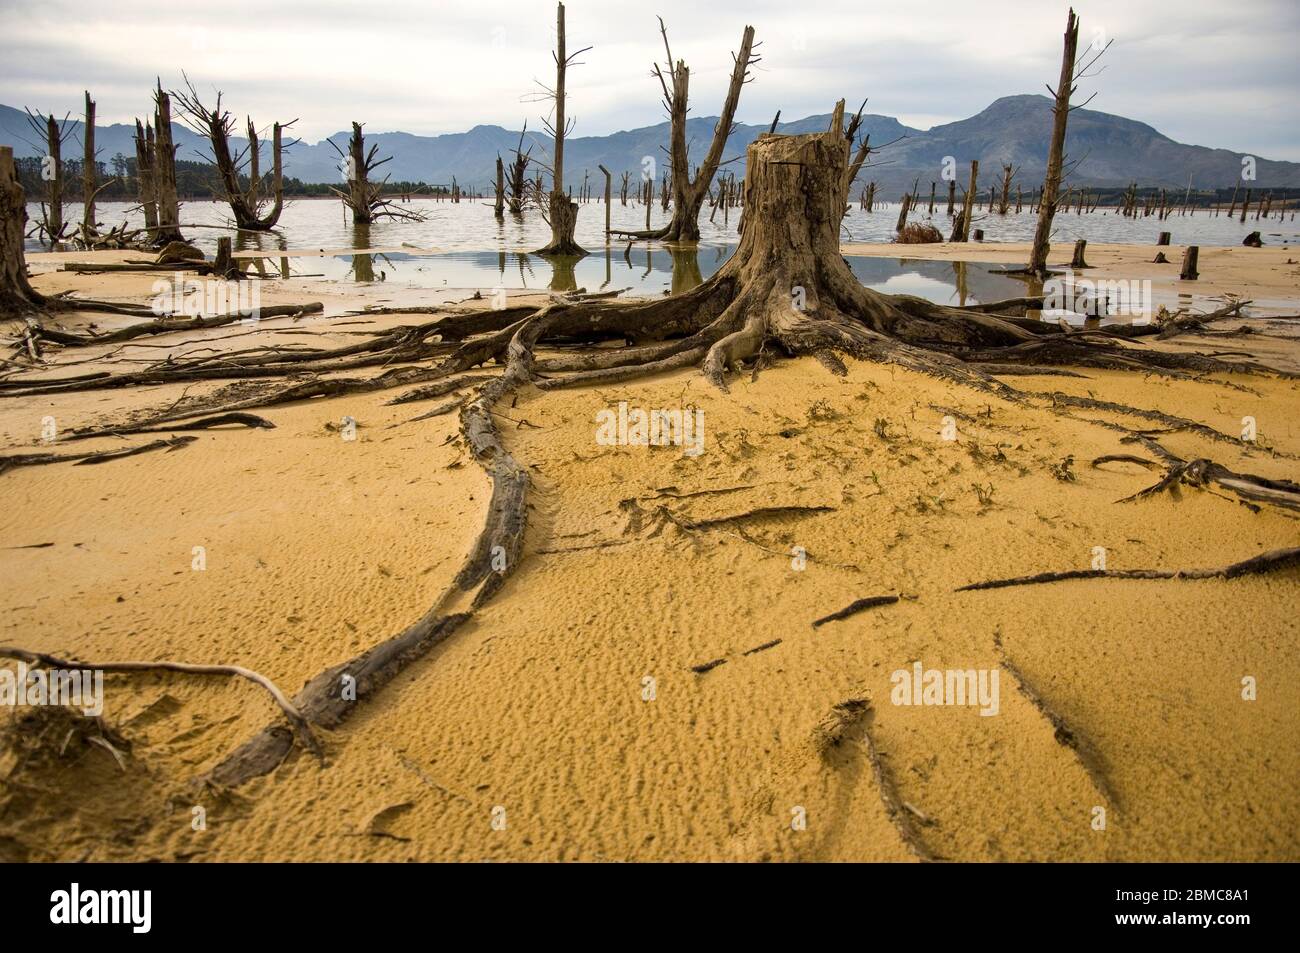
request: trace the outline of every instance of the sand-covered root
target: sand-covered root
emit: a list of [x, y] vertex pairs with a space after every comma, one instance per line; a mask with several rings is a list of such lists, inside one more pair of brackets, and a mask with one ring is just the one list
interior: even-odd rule
[[[452, 418], [404, 428], [410, 408], [384, 406], [383, 394], [266, 410], [273, 428], [221, 427], [192, 434], [198, 438], [177, 451], [145, 454], [86, 467], [63, 463], [0, 473], [5, 512], [0, 528], [0, 561], [7, 580], [3, 642], [78, 660], [156, 660], [241, 665], [265, 675], [291, 695], [322, 668], [342, 662], [421, 617], [448, 588], [481, 524], [490, 487], [461, 444]], [[109, 674], [104, 676], [104, 720], [130, 742], [123, 771], [96, 745], [76, 762], [95, 772], [96, 784], [61, 774], [18, 812], [0, 810], [0, 822], [13, 855], [44, 859], [173, 859], [207, 855], [211, 844], [196, 838], [194, 807], [204, 808], [209, 831], [242, 811], [242, 801], [192, 783], [264, 724], [286, 724], [269, 693], [247, 681], [169, 673]], [[8, 399], [0, 403], [0, 429], [6, 446], [41, 450], [42, 420], [51, 417], [60, 431], [172, 405], [188, 388], [170, 385], [129, 391]], [[69, 449], [106, 450], [152, 439], [105, 437], [66, 444]], [[328, 759], [336, 739], [320, 733]]]

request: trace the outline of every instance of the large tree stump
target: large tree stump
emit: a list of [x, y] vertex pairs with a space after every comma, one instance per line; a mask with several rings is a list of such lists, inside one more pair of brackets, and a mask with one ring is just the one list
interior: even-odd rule
[[11, 316], [42, 309], [46, 299], [32, 288], [27, 277], [24, 250], [25, 227], [27, 220], [25, 193], [16, 175], [12, 146], [0, 146], [0, 316]]

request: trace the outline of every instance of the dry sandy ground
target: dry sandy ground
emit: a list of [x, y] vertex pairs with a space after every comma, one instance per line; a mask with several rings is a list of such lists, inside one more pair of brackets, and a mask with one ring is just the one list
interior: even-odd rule
[[[6, 859], [745, 860], [1300, 860], [1300, 658], [1296, 571], [1225, 581], [1093, 579], [988, 591], [954, 592], [973, 580], [1087, 567], [1101, 546], [1111, 569], [1216, 567], [1297, 542], [1297, 519], [1196, 489], [1118, 504], [1159, 476], [1131, 463], [1089, 465], [1100, 454], [1140, 452], [1094, 421], [1136, 422], [1107, 413], [1007, 403], [895, 368], [854, 362], [843, 380], [802, 359], [781, 363], [718, 394], [693, 370], [601, 389], [524, 393], [499, 419], [508, 446], [535, 481], [524, 559], [497, 598], [326, 739], [327, 766], [301, 755], [236, 792], [197, 788], [192, 781], [279, 714], [264, 691], [243, 681], [154, 674], [106, 677], [104, 718], [129, 746], [121, 767], [103, 747], [54, 739], [33, 759], [19, 752], [12, 720], [0, 756], [0, 856]], [[35, 466], [0, 475], [0, 573], [5, 577], [3, 642], [89, 660], [164, 659], [248, 665], [289, 690], [419, 618], [448, 586], [481, 524], [490, 486], [457, 437], [455, 415], [405, 423], [432, 404], [386, 407], [381, 393], [265, 409], [276, 430], [206, 432], [186, 448], [90, 466]], [[1170, 450], [1269, 477], [1295, 479], [1300, 468], [1300, 382], [1241, 374], [1191, 381], [1087, 370], [1084, 377], [1009, 377], [1023, 391], [1091, 395], [1186, 416], [1232, 435], [1253, 415], [1261, 437], [1255, 444], [1163, 435]], [[31, 449], [46, 415], [63, 429], [172, 404], [181, 386], [0, 400], [0, 438], [7, 452]], [[705, 414], [705, 449], [598, 445], [596, 414], [623, 401], [644, 409], [696, 408]], [[984, 718], [977, 707], [893, 705], [891, 673], [923, 668], [999, 671], [999, 713]], [[342, 344], [353, 330], [417, 318], [276, 320], [209, 331], [201, 345], [227, 349], [307, 338]], [[150, 283], [143, 277], [45, 275], [37, 285], [141, 300]], [[861, 598], [889, 593], [902, 599], [816, 628], [810, 623]], [[160, 360], [176, 335], [113, 352], [113, 358]], [[316, 284], [264, 293], [263, 304], [321, 297]], [[1223, 277], [1219, 290], [1253, 294], [1255, 278]], [[1255, 343], [1294, 361], [1297, 344], [1278, 338]], [[144, 438], [87, 440], [87, 451], [144, 442]], [[346, 414], [360, 423], [356, 441], [345, 441], [336, 427]], [[332, 288], [328, 315], [356, 304]], [[1257, 679], [1258, 699], [1242, 700], [1244, 677]], [[206, 570], [193, 570], [194, 546], [204, 546]], [[1294, 269], [1284, 296], [1300, 300]]]

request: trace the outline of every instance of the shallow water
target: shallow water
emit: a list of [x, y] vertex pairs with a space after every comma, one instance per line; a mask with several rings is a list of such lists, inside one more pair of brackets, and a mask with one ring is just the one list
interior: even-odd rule
[[[581, 206], [576, 239], [592, 253], [578, 260], [544, 259], [525, 250], [545, 245], [550, 230], [537, 212], [496, 221], [488, 204], [467, 200], [459, 204], [414, 199], [408, 206], [428, 215], [424, 222], [382, 222], [366, 226], [351, 226], [341, 203], [333, 200], [301, 200], [287, 203], [277, 233], [233, 233], [236, 252], [265, 252], [248, 264], [265, 275], [363, 283], [388, 283], [409, 288], [492, 290], [627, 291], [634, 295], [652, 295], [687, 290], [714, 274], [736, 248], [737, 210], [718, 210], [713, 223], [701, 216], [701, 242], [694, 248], [671, 248], [660, 243], [604, 241], [604, 205], [596, 203]], [[916, 295], [940, 304], [964, 305], [1040, 293], [1043, 287], [993, 272], [1022, 262], [994, 264], [850, 256], [846, 259], [863, 285], [886, 293]], [[1244, 222], [1203, 213], [1166, 220], [1130, 219], [1100, 211], [1090, 214], [1059, 213], [1054, 241], [1062, 244], [1082, 236], [1093, 242], [1153, 242], [1159, 230], [1172, 231], [1174, 240], [1235, 246], [1248, 231], [1260, 230], [1269, 244], [1300, 239], [1300, 230], [1290, 221]], [[181, 212], [187, 235], [210, 256], [220, 235], [231, 234], [228, 205], [210, 201], [186, 203]], [[854, 207], [845, 218], [843, 240], [885, 242], [892, 237], [898, 206], [880, 205], [870, 214]], [[990, 241], [1029, 240], [1036, 224], [1033, 215], [983, 215], [976, 222]], [[645, 228], [645, 207], [615, 201], [610, 211], [613, 228]], [[102, 222], [143, 225], [139, 213], [127, 203], [100, 203]], [[665, 224], [668, 217], [657, 202], [651, 209], [651, 225]], [[1082, 315], [1053, 312], [1048, 319], [1084, 323]], [[1146, 304], [1187, 305], [1193, 301], [1171, 298]], [[944, 232], [951, 226], [940, 211], [934, 222]], [[69, 205], [66, 217], [75, 222], [80, 208]], [[348, 254], [346, 249], [367, 249], [366, 253]], [[42, 248], [29, 240], [30, 251]]]
[[[517, 220], [508, 215], [499, 223], [484, 201], [442, 202], [415, 199], [401, 207], [426, 213], [426, 222], [384, 222], [358, 227], [350, 225], [342, 203], [333, 199], [289, 200], [281, 216], [278, 234], [240, 234], [238, 247], [249, 250], [335, 249], [412, 246], [440, 251], [522, 251], [541, 247], [549, 241], [549, 228], [535, 210]], [[1174, 216], [1161, 223], [1155, 216], [1131, 219], [1101, 209], [1089, 214], [1057, 213], [1053, 242], [1070, 243], [1081, 237], [1091, 242], [1154, 244], [1160, 231], [1171, 231], [1174, 244], [1238, 245], [1250, 231], [1261, 231], [1267, 244], [1300, 241], [1300, 225], [1289, 212], [1285, 221], [1253, 219], [1253, 212], [1245, 223], [1203, 210], [1188, 216]], [[893, 238], [898, 211], [897, 203], [877, 204], [871, 214], [853, 207], [844, 220], [843, 241], [888, 242]], [[185, 202], [181, 211], [181, 223], [196, 225], [187, 234], [209, 255], [223, 230], [211, 226], [230, 226], [230, 210], [224, 202]], [[972, 227], [984, 229], [986, 241], [1031, 241], [1037, 218], [1025, 212], [1003, 216], [978, 211]], [[704, 244], [735, 243], [740, 209], [717, 210], [712, 222], [707, 207], [701, 214], [701, 239]], [[589, 251], [604, 248], [604, 205], [591, 202], [580, 207], [576, 238]], [[100, 202], [97, 208], [102, 224], [115, 226], [125, 220], [133, 227], [144, 225], [141, 214], [128, 202]], [[645, 229], [645, 207], [630, 204], [623, 207], [616, 198], [610, 210], [613, 229]], [[938, 204], [933, 222], [946, 237], [952, 225]], [[656, 202], [651, 208], [651, 226], [664, 225], [669, 217]], [[76, 223], [81, 215], [79, 204], [65, 206], [65, 220]], [[29, 220], [35, 221], [40, 214], [39, 205], [28, 203]], [[28, 251], [42, 250], [41, 244], [29, 239]], [[912, 221], [928, 221], [924, 212]]]
[[[476, 289], [487, 295], [496, 289], [564, 291], [582, 289], [591, 292], [622, 290], [638, 296], [686, 291], [712, 276], [732, 254], [736, 245], [702, 245], [697, 249], [675, 249], [642, 243], [632, 247], [603, 248], [581, 259], [555, 261], [520, 252], [458, 251], [432, 255], [403, 252], [369, 252], [365, 254], [313, 256], [269, 256], [251, 259], [253, 270], [272, 276], [366, 283], [384, 282], [405, 287]], [[938, 303], [959, 305], [992, 301], [1027, 294], [1025, 282], [992, 272], [1011, 265], [847, 256], [849, 266], [866, 287], [889, 293], [916, 295]]]

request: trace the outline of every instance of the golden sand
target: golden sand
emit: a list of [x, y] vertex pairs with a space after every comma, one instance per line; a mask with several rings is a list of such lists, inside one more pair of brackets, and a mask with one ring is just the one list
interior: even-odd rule
[[[244, 681], [158, 674], [107, 676], [104, 718], [130, 745], [123, 768], [101, 748], [36, 766], [0, 753], [0, 856], [5, 859], [744, 860], [1300, 860], [1300, 658], [1296, 570], [1226, 581], [1092, 579], [990, 591], [954, 592], [971, 581], [1088, 566], [1101, 546], [1111, 569], [1217, 567], [1297, 542], [1297, 520], [1196, 489], [1118, 504], [1159, 477], [1135, 464], [1089, 465], [1098, 455], [1136, 451], [1098, 423], [1114, 414], [1007, 403], [893, 367], [851, 362], [846, 379], [795, 359], [736, 380], [724, 396], [690, 370], [617, 386], [521, 395], [499, 421], [508, 448], [534, 479], [524, 560], [493, 602], [326, 738], [327, 766], [303, 754], [236, 792], [196, 789], [192, 781], [279, 714], [266, 692]], [[491, 486], [457, 439], [455, 415], [405, 423], [432, 404], [385, 407], [385, 392], [259, 410], [277, 429], [206, 432], [186, 448], [85, 467], [56, 464], [1, 475], [0, 550], [6, 643], [87, 660], [156, 659], [240, 664], [264, 673], [288, 691], [418, 619], [450, 583], [482, 521]], [[1233, 435], [1254, 416], [1259, 442], [1227, 444], [1184, 433], [1161, 437], [1168, 449], [1267, 477], [1295, 479], [1300, 455], [1300, 381], [1226, 374], [1193, 381], [1083, 369], [1083, 377], [1009, 377], [1023, 391], [1090, 395], [1179, 414]], [[175, 403], [182, 385], [0, 400], [0, 438], [9, 452], [32, 449], [46, 415], [64, 429]], [[639, 407], [703, 410], [705, 450], [597, 444], [596, 413], [624, 402]], [[1300, 281], [1281, 250], [1202, 250], [1203, 292], [1300, 298]], [[891, 673], [923, 668], [1000, 671], [999, 711], [892, 704]], [[347, 331], [416, 321], [389, 315], [214, 328], [179, 351], [302, 341], [347, 343]], [[142, 301], [150, 275], [40, 275], [37, 287]], [[327, 299], [327, 315], [358, 304], [356, 289], [309, 282], [264, 291], [263, 303]], [[1132, 278], [1144, 250], [1096, 246], [1092, 263]], [[864, 597], [891, 594], [902, 599], [814, 628], [811, 623]], [[111, 359], [159, 359], [174, 335], [111, 351]], [[963, 256], [1015, 261], [1015, 246], [963, 246]], [[54, 355], [59, 376], [99, 349]], [[1296, 343], [1273, 338], [1261, 345], [1295, 361]], [[78, 449], [108, 449], [141, 439], [102, 438]], [[359, 422], [354, 442], [337, 430], [344, 415]], [[1243, 677], [1257, 679], [1258, 699], [1242, 700]], [[907, 258], [946, 251], [912, 246]]]

